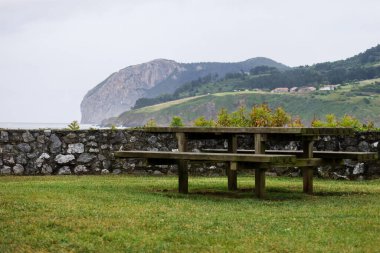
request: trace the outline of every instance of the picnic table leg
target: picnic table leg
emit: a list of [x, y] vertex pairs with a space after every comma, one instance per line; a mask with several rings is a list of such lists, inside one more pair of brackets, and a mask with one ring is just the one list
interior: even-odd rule
[[[178, 160], [178, 189], [179, 193], [188, 193], [188, 161], [184, 160], [180, 160], [179, 162]], [[176, 135], [178, 143], [178, 148], [179, 152], [186, 152], [187, 150], [187, 142], [186, 135], [183, 133], [177, 133]]]
[[[302, 169], [303, 171], [303, 192], [307, 194], [313, 194], [313, 167], [306, 167]], [[312, 139], [306, 139], [304, 140], [303, 141], [303, 157], [308, 158], [312, 158], [313, 156], [313, 148], [314, 140]]]
[[265, 154], [265, 149], [267, 137], [265, 134], [255, 134], [254, 136], [255, 154]]
[[188, 170], [187, 165], [188, 167], [188, 163], [186, 160], [182, 160], [178, 162], [178, 189], [179, 193], [182, 193], [187, 194], [188, 192]]
[[266, 194], [265, 185], [265, 170], [263, 169], [255, 169], [255, 193], [256, 197], [260, 198], [264, 198]]
[[[266, 194], [265, 185], [265, 174], [266, 170], [261, 168], [256, 168], [255, 171], [255, 193], [256, 197], [260, 198], [264, 198]], [[265, 146], [267, 138], [268, 137], [264, 134], [255, 134], [254, 137], [255, 150], [255, 154], [264, 154], [265, 152]]]
[[[235, 162], [230, 162], [228, 165], [227, 171], [228, 185], [228, 190], [232, 191], [237, 190], [237, 163]], [[237, 153], [237, 136], [235, 135], [231, 135], [228, 139], [228, 152], [231, 153]]]
[[313, 194], [313, 168], [308, 167], [304, 167], [306, 168], [303, 168], [303, 192], [307, 194]]

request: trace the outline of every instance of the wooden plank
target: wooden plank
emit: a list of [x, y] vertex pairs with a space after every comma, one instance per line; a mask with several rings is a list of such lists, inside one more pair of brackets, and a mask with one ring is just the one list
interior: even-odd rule
[[363, 161], [377, 160], [378, 158], [378, 153], [376, 152], [351, 152], [331, 151], [314, 151], [313, 153], [315, 157], [318, 157], [328, 159], [350, 159], [354, 160]]
[[[329, 159], [330, 160], [337, 160], [339, 161], [343, 159], [349, 159], [359, 161], [372, 161], [380, 159], [377, 152], [357, 152], [335, 151], [313, 151], [313, 158], [323, 158], [327, 163]], [[303, 150], [265, 150], [265, 154], [273, 154], [294, 155], [297, 157], [303, 157]], [[202, 152], [215, 153], [226, 153], [228, 149], [203, 149]], [[255, 150], [239, 150], [238, 148], [237, 153], [246, 154], [251, 154], [255, 153]]]
[[[237, 190], [237, 166], [238, 166], [237, 162], [229, 162], [229, 165], [226, 172], [228, 181], [228, 190], [233, 191]], [[237, 136], [234, 134], [228, 136], [228, 152], [231, 153], [237, 153]]]
[[166, 133], [208, 133], [212, 134], [221, 133], [251, 134], [259, 133], [264, 134], [286, 134], [309, 135], [352, 135], [355, 131], [351, 128], [307, 128], [285, 127], [247, 127], [249, 128], [241, 127], [154, 127], [142, 129], [147, 132]]
[[266, 194], [265, 185], [265, 170], [263, 169], [255, 169], [255, 193], [256, 197], [261, 198], [265, 198]]
[[[233, 162], [228, 162], [229, 164], [227, 168], [226, 176], [235, 178], [235, 175], [237, 175], [237, 170], [244, 169], [262, 168], [279, 167], [277, 168], [284, 167], [299, 167], [318, 166], [322, 165], [333, 164], [332, 163], [336, 165], [343, 164], [343, 159], [334, 159], [312, 158], [297, 158], [295, 162], [285, 163], [255, 163]], [[148, 164], [153, 165], [161, 165], [178, 164], [178, 160], [168, 159], [156, 159], [148, 158], [147, 160]], [[235, 179], [231, 179], [229, 180], [236, 181]], [[233, 171], [235, 173], [229, 173]], [[190, 162], [192, 161], [187, 161]]]
[[243, 134], [264, 133], [262, 134], [271, 133], [294, 134], [300, 134], [302, 129], [303, 128], [294, 128], [272, 127], [154, 127], [150, 128], [146, 128], [142, 130], [147, 132], [168, 133], [176, 133], [180, 132], [185, 133], [232, 133]]
[[115, 157], [124, 158], [166, 159], [175, 160], [185, 160], [208, 161], [221, 161], [240, 162], [263, 163], [295, 163], [295, 155], [267, 154], [245, 154], [217, 153], [206, 153], [184, 152], [172, 152], [150, 151], [115, 151]]
[[330, 162], [320, 158], [297, 158], [295, 164], [292, 166], [297, 167], [314, 167], [322, 165], [327, 164]]

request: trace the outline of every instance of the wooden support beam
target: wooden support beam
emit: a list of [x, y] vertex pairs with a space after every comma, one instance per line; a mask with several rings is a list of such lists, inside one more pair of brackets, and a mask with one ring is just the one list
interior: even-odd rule
[[[257, 166], [255, 169], [255, 193], [256, 197], [260, 198], [264, 198], [266, 194], [265, 187], [265, 169], [259, 169]], [[265, 154], [265, 148], [266, 144], [267, 136], [266, 134], [255, 134], [254, 137], [255, 150], [255, 154]]]
[[[187, 194], [188, 192], [188, 161], [186, 160], [179, 160], [178, 163], [178, 189], [179, 193], [182, 193]], [[179, 152], [186, 152], [187, 150], [187, 141], [186, 134], [184, 133], [176, 133], [176, 136], [178, 144], [178, 148]]]
[[[303, 192], [307, 194], [313, 194], [313, 168], [311, 167], [304, 167], [303, 169], [302, 167], [303, 173]], [[303, 151], [302, 157], [307, 158], [313, 158], [313, 149], [314, 139], [310, 138], [312, 139], [305, 139], [302, 141]]]
[[265, 148], [266, 144], [267, 136], [266, 134], [255, 134], [254, 137], [255, 150], [255, 154], [264, 154], [265, 152]]
[[229, 162], [229, 165], [227, 169], [228, 188], [229, 191], [236, 191], [237, 189], [237, 162]]
[[255, 169], [255, 196], [259, 198], [265, 198], [266, 194], [265, 185], [265, 170], [263, 169]]
[[186, 134], [184, 133], [176, 133], [176, 135], [178, 146], [178, 151], [181, 152], [187, 152], [187, 141]]
[[312, 139], [306, 139], [302, 140], [302, 142], [303, 152], [302, 157], [307, 158], [313, 158], [313, 150], [314, 140]]
[[[229, 162], [228, 167], [226, 172], [228, 181], [228, 190], [233, 191], [237, 190], [237, 169], [238, 165], [237, 162]], [[237, 153], [237, 137], [235, 134], [228, 136], [228, 153]]]
[[187, 169], [188, 164], [186, 160], [181, 160], [179, 161], [178, 162], [178, 189], [179, 193], [182, 193], [187, 194], [188, 192], [188, 167]]
[[313, 194], [313, 168], [311, 167], [304, 167], [303, 169], [302, 167], [303, 175], [303, 192], [307, 194]]

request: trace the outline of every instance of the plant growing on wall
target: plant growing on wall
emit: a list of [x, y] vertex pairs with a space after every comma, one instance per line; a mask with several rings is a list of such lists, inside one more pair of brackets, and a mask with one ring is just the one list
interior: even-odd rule
[[295, 118], [291, 120], [291, 122], [287, 125], [290, 127], [304, 127], [304, 123], [303, 125], [301, 118], [298, 116], [295, 117]]
[[172, 120], [170, 124], [171, 127], [183, 127], [184, 125], [182, 121], [182, 118], [178, 116], [173, 116]]
[[291, 123], [291, 117], [283, 108], [279, 107], [278, 107], [273, 114], [272, 119], [272, 126], [275, 127], [283, 127]]
[[273, 116], [270, 109], [267, 104], [264, 104], [260, 105], [255, 105], [252, 109], [251, 113], [250, 114], [251, 122], [251, 126], [254, 127], [267, 127], [272, 126], [273, 118]]
[[75, 130], [80, 130], [80, 126], [78, 122], [78, 120], [77, 122], [76, 120], [72, 122], [68, 125], [68, 129], [70, 130], [77, 131]]
[[231, 118], [228, 112], [225, 108], [221, 108], [221, 109], [218, 113], [216, 122], [216, 126], [221, 127], [231, 127], [232, 125]]
[[236, 127], [249, 127], [251, 124], [249, 116], [246, 111], [246, 107], [242, 106], [236, 111], [231, 113], [230, 116], [231, 126]]
[[210, 119], [212, 120], [208, 120], [203, 116], [202, 116], [198, 118], [194, 120], [194, 121], [193, 125], [199, 127], [214, 127], [215, 125], [215, 124], [214, 120]]
[[155, 120], [153, 119], [149, 119], [144, 126], [145, 127], [147, 128], [152, 127], [157, 127], [157, 124]]

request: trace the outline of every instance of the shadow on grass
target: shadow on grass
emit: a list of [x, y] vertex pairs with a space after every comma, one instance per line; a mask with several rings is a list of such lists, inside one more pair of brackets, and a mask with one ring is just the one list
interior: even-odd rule
[[[188, 194], [181, 194], [177, 192], [177, 189], [171, 190], [156, 190], [155, 192], [161, 193], [164, 196], [169, 198], [188, 199], [201, 199], [208, 198], [211, 200], [219, 200], [226, 199], [231, 200], [254, 199], [259, 200], [255, 195], [253, 188], [242, 188], [235, 191], [230, 191], [218, 189], [212, 189], [209, 188], [205, 189], [191, 189]], [[344, 196], [365, 195], [372, 194], [367, 192], [351, 191], [330, 191], [316, 192], [312, 195], [304, 194], [301, 189], [288, 189], [272, 187], [273, 188], [267, 188], [267, 192], [266, 197], [260, 200], [275, 201], [285, 201], [304, 200], [317, 197], [337, 197]]]

